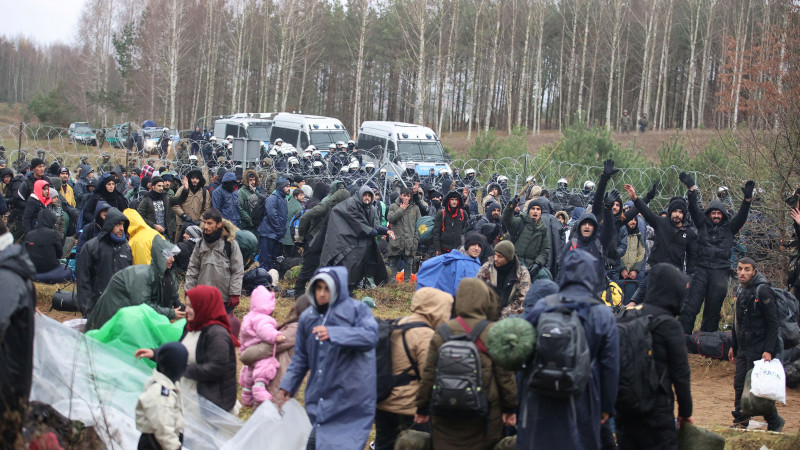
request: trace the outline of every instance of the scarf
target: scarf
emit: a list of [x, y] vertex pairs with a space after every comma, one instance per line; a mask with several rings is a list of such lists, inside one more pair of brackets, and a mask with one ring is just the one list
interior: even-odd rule
[[215, 243], [221, 236], [222, 232], [222, 228], [219, 228], [217, 231], [212, 234], [208, 235], [210, 234], [203, 233], [203, 239], [204, 239], [206, 243], [211, 244]]
[[124, 233], [122, 237], [118, 237], [114, 234], [110, 232], [109, 231], [108, 235], [112, 242], [116, 244], [121, 244], [126, 242], [126, 238]]
[[230, 323], [227, 316], [221, 294], [218, 288], [210, 286], [200, 285], [186, 292], [188, 298], [194, 313], [194, 319], [188, 320], [186, 326], [189, 331], [200, 331], [212, 325], [221, 325], [227, 330], [235, 347], [241, 346], [238, 340], [232, 333]]
[[153, 190], [152, 189], [149, 193], [150, 198], [154, 201], [159, 201], [163, 200], [163, 191], [160, 193], [158, 193]]

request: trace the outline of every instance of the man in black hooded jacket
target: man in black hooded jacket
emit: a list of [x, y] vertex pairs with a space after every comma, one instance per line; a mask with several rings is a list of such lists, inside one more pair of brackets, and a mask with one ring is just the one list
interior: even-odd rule
[[651, 331], [653, 346], [653, 356], [657, 373], [661, 376], [659, 388], [655, 396], [653, 409], [646, 414], [639, 412], [630, 412], [618, 406], [616, 415], [617, 437], [620, 449], [665, 448], [677, 448], [678, 442], [674, 413], [675, 396], [678, 401], [678, 426], [684, 423], [692, 423], [691, 419], [693, 407], [691, 393], [690, 370], [683, 331], [675, 316], [679, 313], [689, 279], [673, 266], [665, 263], [655, 264], [651, 271], [646, 298], [641, 308], [643, 314], [652, 316]]
[[78, 299], [83, 315], [87, 317], [115, 273], [133, 264], [132, 251], [125, 236], [129, 221], [118, 208], [110, 207], [108, 211], [101, 231], [84, 245], [78, 260], [76, 274]]
[[724, 203], [719, 200], [713, 200], [704, 214], [698, 205], [698, 196], [694, 180], [690, 175], [682, 172], [679, 179], [688, 187], [689, 211], [698, 233], [698, 250], [697, 267], [687, 302], [681, 312], [680, 320], [686, 334], [692, 333], [697, 315], [705, 302], [700, 330], [706, 332], [718, 331], [720, 312], [728, 287], [731, 254], [735, 236], [745, 224], [748, 216], [755, 183], [749, 180], [742, 189], [744, 198], [735, 217], [731, 219]]
[[[732, 411], [734, 427], [745, 428], [749, 425], [750, 416], [745, 415], [741, 410], [741, 400], [747, 372], [754, 367], [754, 361], [761, 360], [770, 361], [780, 353], [781, 342], [779, 338], [779, 323], [777, 302], [774, 298], [768, 281], [764, 275], [756, 269], [756, 262], [748, 257], [740, 259], [737, 266], [737, 278], [741, 285], [736, 296], [732, 345], [728, 355], [729, 360], [735, 364], [734, 388], [735, 394], [734, 411]], [[777, 413], [777, 409], [773, 406], [772, 412], [764, 416], [769, 431], [781, 432], [786, 421]]]
[[[651, 266], [662, 262], [671, 264], [680, 270], [685, 270], [688, 275], [693, 275], [696, 267], [697, 247], [697, 235], [695, 229], [687, 224], [686, 215], [688, 208], [686, 201], [680, 197], [673, 197], [668, 204], [667, 217], [657, 215], [651, 211], [642, 199], [637, 197], [635, 189], [629, 183], [623, 186], [636, 207], [655, 232], [654, 244], [648, 257]], [[648, 274], [643, 281], [632, 298], [632, 302], [638, 304], [647, 291]]]
[[37, 271], [35, 281], [47, 283], [59, 283], [73, 280], [72, 271], [60, 261], [63, 251], [63, 245], [59, 233], [53, 229], [56, 219], [56, 215], [48, 209], [42, 209], [39, 213], [36, 227], [26, 234], [24, 243]]

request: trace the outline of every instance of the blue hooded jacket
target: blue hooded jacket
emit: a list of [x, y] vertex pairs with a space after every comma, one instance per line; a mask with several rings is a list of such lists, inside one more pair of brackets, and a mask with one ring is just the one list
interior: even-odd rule
[[258, 227], [258, 232], [259, 236], [266, 237], [278, 241], [282, 241], [286, 233], [288, 218], [288, 204], [283, 189], [288, 183], [287, 179], [282, 178], [277, 181], [276, 189], [265, 201], [265, 215]]
[[230, 172], [226, 172], [223, 177], [221, 186], [212, 191], [212, 205], [215, 209], [219, 210], [223, 218], [229, 220], [237, 227], [241, 227], [241, 223], [238, 202], [238, 192], [234, 190], [230, 192], [225, 189], [224, 183], [229, 182], [236, 183], [236, 177], [234, 173]]
[[481, 267], [479, 260], [464, 254], [457, 250], [435, 257], [423, 262], [417, 274], [417, 290], [426, 287], [430, 287], [438, 289], [448, 293], [455, 297], [458, 286], [463, 278], [472, 278], [476, 276]]
[[[518, 417], [518, 449], [553, 449], [553, 443], [558, 442], [558, 449], [601, 449], [600, 437], [601, 417], [603, 412], [613, 415], [619, 382], [619, 343], [616, 321], [611, 310], [593, 296], [593, 291], [597, 283], [596, 258], [583, 250], [577, 249], [566, 253], [559, 283], [559, 294], [569, 300], [582, 319], [592, 359], [591, 380], [581, 396], [565, 399], [542, 396], [529, 387], [530, 369], [522, 371], [520, 411]], [[546, 301], [539, 300], [532, 310], [526, 312], [524, 318], [536, 327], [539, 317], [547, 308]]]
[[[295, 344], [295, 352], [280, 387], [293, 395], [297, 392], [305, 376], [309, 373], [305, 396], [305, 408], [316, 433], [316, 449], [360, 449], [365, 447], [372, 426], [376, 405], [377, 389], [375, 349], [378, 339], [378, 326], [369, 306], [350, 297], [348, 287], [348, 271], [343, 267], [324, 267], [317, 270], [309, 285], [309, 295], [312, 305], [300, 316]], [[329, 286], [332, 278], [331, 300], [326, 310], [317, 305], [312, 289], [317, 279], [324, 279]], [[312, 332], [313, 328], [322, 325], [327, 327], [330, 339], [318, 342]]]

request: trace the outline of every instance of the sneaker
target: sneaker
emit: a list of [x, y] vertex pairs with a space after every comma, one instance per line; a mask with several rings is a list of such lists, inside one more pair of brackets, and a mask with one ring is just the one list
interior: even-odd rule
[[745, 416], [739, 411], [732, 411], [731, 413], [734, 418], [733, 421], [733, 425], [731, 425], [731, 428], [740, 429], [747, 429], [749, 425], [750, 420], [749, 416]]
[[782, 431], [784, 427], [785, 421], [781, 416], [778, 416], [776, 420], [771, 423], [768, 423], [767, 431], [771, 431], [778, 432], [782, 432]]

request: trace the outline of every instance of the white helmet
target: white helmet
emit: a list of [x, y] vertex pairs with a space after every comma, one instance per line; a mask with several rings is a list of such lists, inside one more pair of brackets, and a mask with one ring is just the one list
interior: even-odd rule
[[347, 173], [349, 172], [349, 168], [346, 166], [342, 166], [340, 170], [340, 173]]
[[317, 149], [314, 145], [310, 145], [305, 149], [307, 153], [308, 152], [313, 152], [317, 150]]
[[415, 169], [416, 165], [414, 162], [413, 162], [410, 161], [405, 163], [405, 168], [408, 169]]
[[273, 149], [268, 152], [269, 156], [274, 157], [276, 157], [278, 153], [277, 152], [275, 149]]
[[530, 183], [531, 181], [535, 181], [534, 177], [531, 175], [526, 178], [526, 183]]
[[589, 180], [590, 181], [586, 181], [583, 186], [584, 189], [594, 189], [595, 187], [595, 183]]
[[282, 144], [284, 141], [283, 142], [282, 138], [277, 138], [275, 141], [276, 146], [278, 144]]
[[724, 186], [720, 186], [718, 189], [718, 193], [728, 192], [728, 187]]
[[365, 168], [371, 170], [375, 168], [375, 166], [373, 162], [368, 162], [365, 164]]
[[334, 150], [336, 149], [336, 145], [332, 143], [330, 145], [329, 143], [328, 149], [330, 150]]
[[314, 161], [312, 165], [312, 167], [316, 168], [320, 168], [323, 167], [323, 163], [320, 161]]
[[358, 170], [359, 166], [359, 165], [358, 161], [352, 161], [349, 165], [349, 169], [352, 170]]
[[312, 157], [312, 153], [310, 151], [306, 151], [305, 153], [304, 151], [303, 158], [306, 159], [310, 159]]
[[342, 141], [338, 141], [335, 143], [335, 147], [343, 146], [346, 144]]
[[447, 168], [443, 168], [439, 170], [439, 175], [451, 174], [449, 173], [451, 173], [449, 169]]
[[232, 143], [227, 143], [226, 146], [227, 149], [232, 149]]
[[283, 148], [281, 149], [280, 150], [281, 154], [285, 156], [287, 155], [291, 155], [292, 154], [291, 149], [287, 148]]
[[355, 144], [355, 141], [351, 139], [352, 140], [348, 140], [347, 144], [349, 145], [350, 144]]
[[568, 182], [566, 178], [560, 178], [557, 183], [558, 186], [564, 185], [564, 187], [566, 187], [568, 186]]
[[193, 161], [197, 161], [198, 159], [199, 158], [195, 155], [190, 155], [189, 158], [189, 160]]
[[385, 175], [387, 172], [387, 170], [383, 168], [379, 170], [379, 173]]
[[211, 136], [209, 140], [212, 142], [216, 142], [217, 140], [216, 136]]
[[322, 156], [322, 153], [320, 151], [316, 150], [312, 152], [312, 156]]
[[169, 128], [165, 127], [163, 130], [163, 132], [169, 132], [170, 130]]
[[291, 165], [295, 165], [299, 164], [299, 160], [295, 157], [293, 156], [289, 158], [288, 158], [287, 162]]
[[499, 176], [497, 180], [499, 183], [508, 182], [508, 177], [506, 176]]
[[228, 135], [226, 138], [226, 140], [232, 140], [235, 138], [231, 135]]
[[475, 169], [469, 168], [465, 170], [465, 174], [468, 175], [472, 174], [473, 176], [476, 172]]

